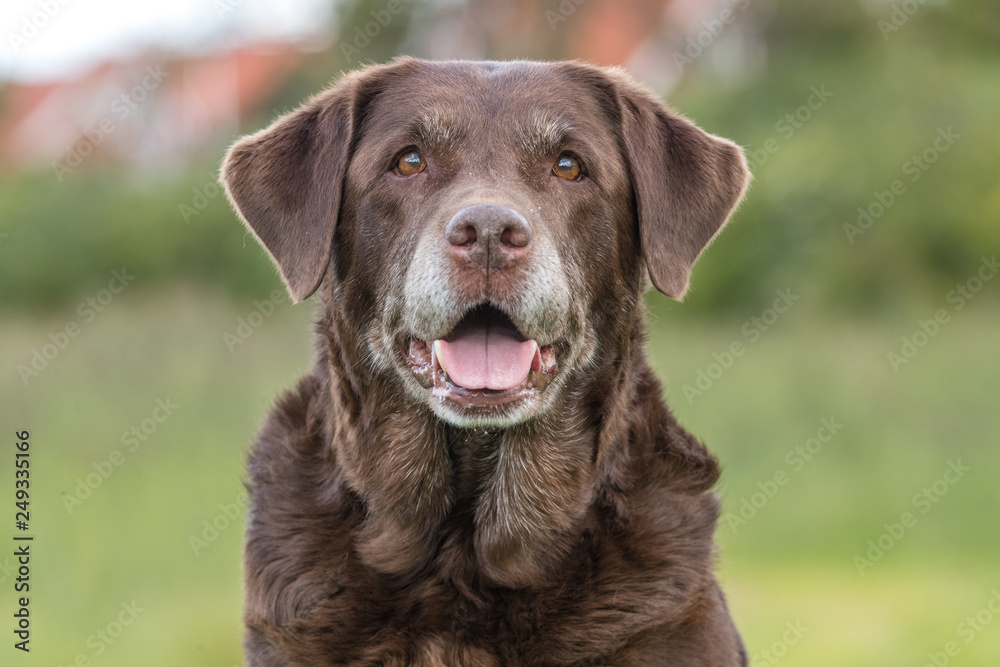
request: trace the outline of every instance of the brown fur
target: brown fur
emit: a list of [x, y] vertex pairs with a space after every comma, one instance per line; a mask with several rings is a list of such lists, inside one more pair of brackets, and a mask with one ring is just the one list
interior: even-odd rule
[[[231, 150], [222, 173], [228, 193], [244, 220], [271, 255], [296, 301], [320, 287], [316, 367], [273, 408], [250, 457], [248, 486], [252, 499], [246, 546], [247, 665], [396, 665], [488, 667], [506, 665], [745, 665], [745, 654], [713, 574], [713, 532], [720, 509], [709, 491], [720, 475], [715, 459], [670, 414], [642, 350], [644, 273], [669, 296], [682, 297], [696, 256], [720, 229], [741, 197], [748, 178], [741, 151], [670, 112], [622, 73], [574, 63], [433, 63], [404, 59], [347, 75], [337, 85]], [[463, 310], [485, 300], [503, 307], [518, 326], [555, 345], [560, 372], [523, 415], [478, 426], [460, 425], [421, 393], [395, 348], [402, 331], [430, 340], [448, 331]], [[526, 260], [486, 273], [434, 253], [440, 231], [454, 212], [471, 203], [498, 203], [520, 211], [534, 228], [533, 250]], [[413, 308], [411, 295], [438, 294], [423, 281], [406, 282], [420, 260], [439, 266], [450, 296], [441, 305]], [[412, 143], [429, 155], [427, 172], [405, 182], [386, 176], [398, 152]], [[578, 183], [553, 181], [547, 165], [566, 147], [586, 163], [588, 178]], [[560, 278], [545, 290], [530, 282], [541, 274]]]

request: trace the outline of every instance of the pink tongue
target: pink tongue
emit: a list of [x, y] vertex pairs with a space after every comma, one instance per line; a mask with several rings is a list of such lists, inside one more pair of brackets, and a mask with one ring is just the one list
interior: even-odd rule
[[512, 388], [524, 383], [531, 368], [537, 347], [534, 341], [520, 341], [515, 332], [503, 327], [472, 326], [456, 332], [449, 341], [440, 340], [439, 354], [441, 363], [453, 383], [470, 390], [481, 389], [502, 390]]

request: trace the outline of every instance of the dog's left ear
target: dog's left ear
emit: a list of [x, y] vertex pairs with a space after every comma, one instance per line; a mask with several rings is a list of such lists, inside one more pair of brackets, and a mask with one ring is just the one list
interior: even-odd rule
[[616, 83], [622, 117], [622, 133], [632, 178], [643, 255], [652, 282], [659, 291], [677, 300], [681, 299], [687, 290], [693, 265], [702, 251], [722, 228], [742, 198], [750, 177], [742, 150], [733, 143], [705, 132], [686, 119], [668, 111], [652, 93], [622, 77]]
[[229, 198], [247, 226], [270, 255], [294, 301], [298, 302], [310, 296], [320, 284], [328, 265], [352, 134], [355, 78], [349, 76], [332, 89], [318, 95], [260, 132], [243, 138], [230, 148], [223, 165], [221, 178]]

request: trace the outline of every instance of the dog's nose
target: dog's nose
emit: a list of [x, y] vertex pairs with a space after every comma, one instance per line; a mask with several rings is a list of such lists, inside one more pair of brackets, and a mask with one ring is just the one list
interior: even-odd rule
[[532, 237], [532, 230], [525, 217], [512, 208], [499, 205], [478, 204], [465, 207], [458, 211], [449, 222], [445, 230], [445, 236], [451, 250], [464, 256], [472, 263], [484, 269], [498, 269], [515, 260], [526, 252]]

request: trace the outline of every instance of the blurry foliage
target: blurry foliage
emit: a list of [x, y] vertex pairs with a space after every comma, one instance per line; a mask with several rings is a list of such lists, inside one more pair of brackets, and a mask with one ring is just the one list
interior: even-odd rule
[[[857, 312], [940, 303], [949, 289], [972, 275], [982, 258], [1000, 250], [1000, 132], [995, 119], [1000, 103], [1000, 5], [984, 0], [925, 3], [895, 31], [883, 35], [878, 20], [890, 20], [895, 5], [887, 1], [755, 3], [740, 20], [766, 44], [766, 62], [736, 83], [719, 70], [717, 59], [705, 56], [689, 67], [669, 102], [711, 132], [730, 137], [749, 149], [755, 180], [738, 215], [699, 264], [685, 311], [705, 313], [750, 313], [768, 301], [776, 288], [794, 287], [830, 308]], [[59, 184], [51, 171], [22, 175], [6, 174], [0, 191], [0, 261], [0, 306], [31, 308], [70, 303], [104, 284], [111, 269], [125, 266], [137, 276], [136, 285], [182, 280], [220, 286], [237, 295], [258, 296], [280, 284], [263, 251], [239, 224], [220, 191], [207, 196], [226, 142], [205, 148], [200, 162], [184, 172], [149, 183], [106, 168], [79, 169]], [[403, 49], [419, 55], [417, 35], [429, 25], [428, 9], [409, 2], [359, 53], [346, 58], [342, 48], [385, 2], [341, 2], [336, 39], [327, 52], [310, 54], [269, 103], [245, 123], [244, 131], [255, 130], [329, 83], [339, 73], [369, 62], [385, 61]], [[907, 191], [852, 244], [843, 230], [896, 179], [903, 180]], [[915, 183], [903, 171], [904, 162], [933, 144], [938, 128], [952, 127], [961, 138]], [[790, 135], [781, 120], [807, 102], [812, 87], [824, 87], [833, 95]], [[753, 158], [770, 138], [779, 148], [764, 161]], [[461, 4], [444, 3], [439, 10], [460, 21]], [[205, 205], [186, 223], [181, 206]], [[566, 39], [557, 31], [554, 46]]]
[[[973, 275], [982, 258], [1000, 250], [1000, 181], [997, 167], [1000, 139], [995, 110], [1000, 107], [1000, 8], [995, 3], [970, 1], [922, 5], [898, 30], [882, 34], [878, 22], [892, 17], [892, 3], [779, 3], [777, 11], [761, 11], [756, 17], [767, 45], [767, 63], [756, 76], [735, 86], [724, 84], [705, 67], [689, 75], [670, 102], [710, 130], [731, 137], [746, 148], [755, 178], [744, 204], [698, 268], [692, 300], [694, 307], [715, 310], [765, 300], [774, 288], [793, 286], [814, 294], [829, 307], [865, 311], [885, 308], [888, 304], [940, 304], [949, 289]], [[859, 207], [868, 208], [898, 178], [907, 189], [864, 233], [849, 240], [843, 225], [857, 224]], [[938, 129], [951, 127], [961, 137], [914, 182], [904, 163], [933, 145]], [[781, 121], [807, 102], [812, 88], [824, 86], [833, 95], [797, 128]], [[771, 137], [779, 149], [762, 160], [761, 150]], [[978, 16], [975, 29], [970, 26], [969, 16]]]
[[112, 270], [124, 268], [136, 277], [134, 285], [148, 287], [178, 280], [213, 285], [221, 283], [237, 294], [260, 295], [280, 284], [263, 251], [237, 220], [215, 180], [214, 166], [208, 166], [166, 184], [158, 182], [152, 191], [129, 181], [127, 175], [109, 171], [72, 174], [57, 186], [51, 173], [38, 173], [5, 180], [0, 187], [0, 232], [8, 234], [0, 242], [0, 306], [45, 307], [64, 306], [105, 286]]

